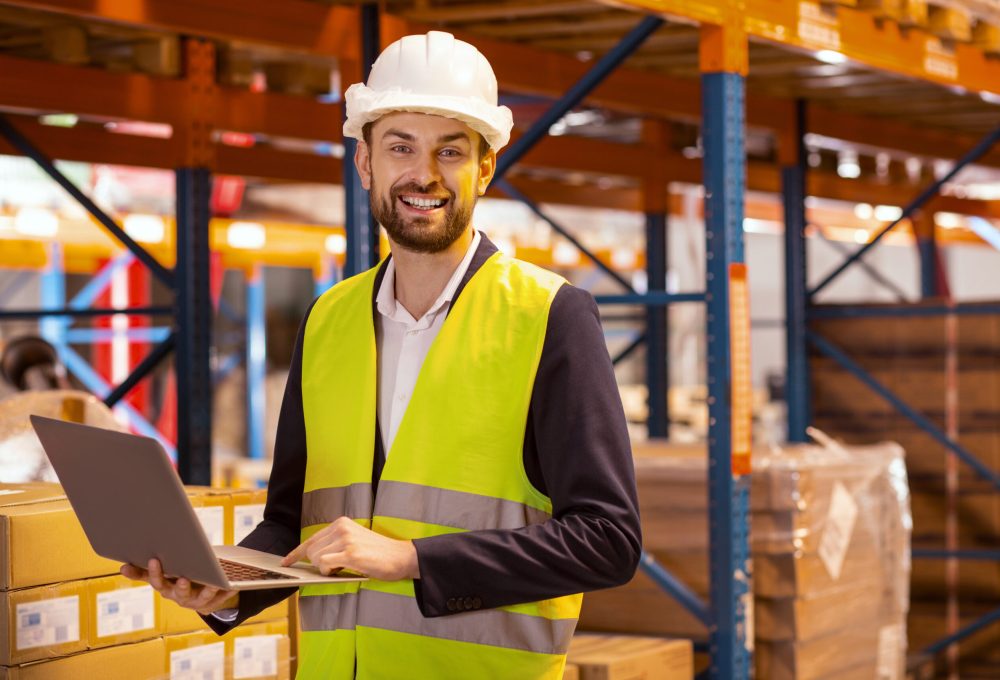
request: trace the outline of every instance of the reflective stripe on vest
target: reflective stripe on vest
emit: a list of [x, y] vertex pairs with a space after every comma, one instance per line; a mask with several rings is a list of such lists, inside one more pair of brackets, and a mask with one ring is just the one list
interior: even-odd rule
[[[529, 483], [523, 465], [523, 447], [529, 404], [552, 300], [564, 281], [553, 274], [496, 253], [474, 274], [455, 303], [426, 357], [382, 473], [375, 499], [370, 486], [374, 449], [377, 361], [371, 303], [377, 269], [337, 285], [318, 300], [306, 324], [303, 348], [303, 397], [308, 449], [302, 520], [303, 538], [344, 515], [371, 526], [373, 531], [402, 540], [466, 531], [520, 528], [548, 520], [552, 502]], [[412, 581], [384, 582], [372, 580], [355, 587], [303, 587], [300, 608], [303, 631], [300, 678], [352, 678], [322, 670], [326, 664], [346, 669], [345, 655], [355, 659], [357, 677], [433, 677], [560, 678], [582, 598], [578, 595], [426, 619], [418, 610]]]

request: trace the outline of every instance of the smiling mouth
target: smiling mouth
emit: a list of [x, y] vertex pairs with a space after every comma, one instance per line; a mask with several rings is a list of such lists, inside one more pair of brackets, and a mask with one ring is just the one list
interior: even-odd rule
[[404, 204], [413, 209], [426, 212], [438, 209], [442, 207], [448, 202], [448, 198], [423, 198], [408, 196], [400, 196], [399, 199]]

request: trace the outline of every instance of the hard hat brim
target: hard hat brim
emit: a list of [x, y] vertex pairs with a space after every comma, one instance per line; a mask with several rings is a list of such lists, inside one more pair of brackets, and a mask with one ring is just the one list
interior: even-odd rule
[[347, 114], [343, 129], [344, 136], [363, 140], [363, 127], [387, 114], [397, 112], [409, 112], [437, 115], [462, 121], [481, 135], [494, 151], [501, 149], [509, 142], [513, 122], [511, 110], [505, 106], [492, 106], [465, 98], [436, 95], [423, 95], [396, 88], [378, 93], [359, 82], [348, 88], [345, 94]]

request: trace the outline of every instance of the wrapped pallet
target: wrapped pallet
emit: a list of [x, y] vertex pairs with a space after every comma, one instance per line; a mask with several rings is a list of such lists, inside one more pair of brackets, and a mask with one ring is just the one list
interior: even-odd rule
[[751, 543], [754, 562], [756, 661], [759, 678], [807, 680], [837, 677], [904, 678], [906, 643], [905, 625], [909, 599], [909, 546], [911, 526], [908, 488], [902, 448], [895, 444], [845, 448], [832, 443], [827, 446], [794, 446], [757, 456], [753, 475]]
[[[751, 541], [755, 603], [755, 640], [758, 678], [808, 680], [832, 677], [902, 678], [906, 646], [905, 623], [908, 606], [910, 517], [908, 489], [902, 449], [893, 443], [862, 447], [798, 446], [755, 452], [751, 497]], [[635, 459], [645, 549], [698, 593], [708, 598], [708, 537], [707, 467], [704, 449], [647, 444], [636, 446]], [[705, 638], [707, 633], [700, 623], [641, 573], [627, 586], [585, 596], [580, 629]]]

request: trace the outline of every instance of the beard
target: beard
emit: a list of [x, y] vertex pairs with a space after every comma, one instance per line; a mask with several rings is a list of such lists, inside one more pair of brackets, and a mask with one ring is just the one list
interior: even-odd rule
[[[433, 254], [443, 251], [453, 244], [464, 232], [470, 223], [476, 199], [459, 204], [455, 193], [437, 184], [422, 186], [413, 183], [392, 187], [386, 199], [376, 186], [373, 175], [370, 194], [370, 205], [372, 214], [376, 221], [384, 227], [390, 239], [402, 247], [414, 252]], [[446, 191], [449, 197], [444, 209], [444, 214], [431, 217], [416, 216], [406, 219], [400, 215], [397, 201], [402, 193], [442, 195]]]

